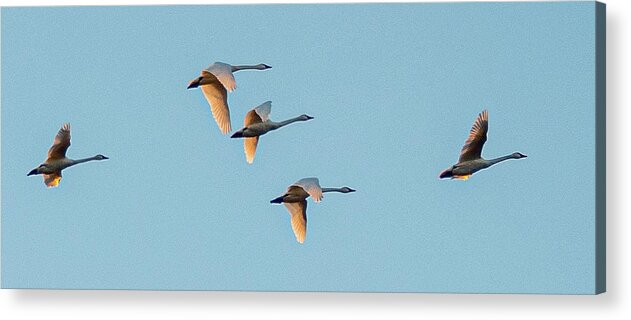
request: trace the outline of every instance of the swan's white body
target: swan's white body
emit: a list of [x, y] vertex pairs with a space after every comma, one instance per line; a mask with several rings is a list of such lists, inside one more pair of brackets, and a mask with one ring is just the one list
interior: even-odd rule
[[306, 121], [314, 118], [304, 114], [300, 116], [280, 122], [275, 122], [270, 120], [269, 116], [271, 112], [271, 101], [267, 101], [249, 111], [246, 115], [243, 128], [236, 132], [230, 137], [235, 138], [244, 138], [244, 150], [246, 157], [246, 161], [251, 164], [253, 161], [255, 156], [259, 138], [260, 136], [284, 126], [297, 121]]
[[234, 66], [220, 62], [215, 62], [201, 72], [200, 76], [189, 83], [188, 89], [199, 87], [202, 91], [211, 108], [212, 113], [222, 133], [226, 134], [231, 131], [231, 125], [229, 108], [227, 100], [227, 92], [231, 92], [236, 89], [236, 82], [232, 72], [249, 69], [260, 70], [272, 68], [264, 64], [250, 66]]

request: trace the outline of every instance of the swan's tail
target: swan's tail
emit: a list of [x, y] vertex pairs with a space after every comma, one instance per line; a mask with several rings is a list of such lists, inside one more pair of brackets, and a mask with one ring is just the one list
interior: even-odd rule
[[278, 204], [283, 203], [283, 197], [285, 196], [281, 196], [279, 197], [278, 197], [270, 201], [270, 203], [274, 203]]
[[242, 130], [236, 131], [232, 136], [231, 134], [231, 138], [244, 138], [244, 137], [243, 133], [244, 129], [240, 129]]
[[453, 173], [451, 167], [450, 169], [444, 170], [444, 171], [440, 173], [439, 177], [440, 179], [449, 178], [453, 178]]
[[198, 77], [190, 82], [187, 88], [187, 89], [191, 89], [199, 87], [200, 83], [203, 78], [202, 77]]

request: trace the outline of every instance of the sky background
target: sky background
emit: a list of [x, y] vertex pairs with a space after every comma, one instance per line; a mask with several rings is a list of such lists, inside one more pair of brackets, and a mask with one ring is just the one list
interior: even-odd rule
[[[2, 8], [2, 288], [161, 289], [222, 290], [590, 293], [594, 291], [594, 139], [594, 3], [432, 4], [316, 5]], [[261, 137], [254, 165], [246, 164], [242, 141], [221, 135], [200, 90], [186, 90], [186, 85], [214, 60], [235, 64], [269, 63], [271, 70], [236, 72], [237, 90], [229, 95], [233, 129], [241, 128], [246, 111], [267, 100], [273, 100], [271, 119], [279, 121], [307, 112], [315, 120], [294, 124]], [[482, 155], [490, 159], [520, 150], [529, 158], [509, 161], [480, 172], [466, 182], [438, 180], [439, 172], [455, 163], [476, 115], [485, 108], [489, 110], [489, 135]], [[317, 175], [323, 187], [349, 186], [359, 191], [351, 194], [328, 194], [319, 205], [309, 200], [306, 244], [296, 243], [285, 206], [268, 204], [297, 179]], [[72, 124], [72, 145], [66, 154], [73, 159], [105, 154], [110, 160], [79, 165], [65, 170], [59, 188], [46, 189], [41, 178], [25, 175], [43, 161], [57, 131], [65, 121]]]

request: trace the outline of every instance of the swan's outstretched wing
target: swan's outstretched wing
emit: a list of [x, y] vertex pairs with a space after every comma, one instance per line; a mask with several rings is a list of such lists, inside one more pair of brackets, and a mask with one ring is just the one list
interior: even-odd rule
[[487, 139], [488, 123], [488, 114], [487, 110], [485, 110], [479, 114], [472, 127], [469, 135], [461, 151], [459, 162], [463, 162], [480, 158], [483, 146]]
[[269, 120], [269, 116], [271, 112], [271, 101], [267, 101], [253, 109], [258, 115], [260, 118], [262, 122], [268, 121]]
[[300, 202], [288, 203], [284, 203], [288, 210], [291, 216], [291, 224], [297, 241], [302, 244], [305, 239], [306, 235], [307, 215], [306, 217], [307, 202], [308, 201], [304, 200]]
[[263, 122], [262, 118], [260, 116], [256, 111], [256, 109], [252, 109], [246, 114], [244, 122], [244, 127], [247, 127], [253, 124]]
[[56, 159], [60, 159], [65, 157], [66, 151], [70, 145], [71, 134], [70, 133], [70, 127], [69, 123], [65, 123], [62, 127], [58, 132], [54, 139], [53, 145], [51, 147], [48, 152], [47, 160]]
[[222, 133], [227, 135], [231, 130], [230, 114], [228, 106], [226, 89], [219, 82], [214, 82], [200, 86], [200, 87], [211, 108], [212, 113]]
[[231, 65], [219, 62], [215, 62], [205, 69], [207, 71], [213, 74], [221, 83], [227, 91], [232, 92], [236, 87], [236, 82], [232, 73], [232, 67]]
[[318, 178], [312, 177], [310, 178], [304, 178], [296, 182], [291, 186], [298, 186], [304, 189], [312, 198], [315, 202], [320, 202], [323, 197], [322, 188], [320, 187]]
[[246, 160], [249, 164], [253, 163], [259, 138], [258, 136], [256, 137], [248, 137], [244, 139], [244, 151], [246, 156]]
[[[265, 110], [271, 108], [271, 103], [269, 107], [265, 107], [267, 102], [249, 111], [246, 115], [244, 122], [244, 127], [247, 127], [251, 125], [256, 123], [260, 123], [268, 120], [269, 110], [266, 113]], [[249, 137], [244, 139], [244, 150], [246, 157], [246, 161], [251, 164], [253, 162], [255, 155], [259, 137]], [[262, 111], [257, 110], [261, 108]], [[265, 120], [262, 118], [265, 117]]]
[[62, 178], [61, 171], [58, 171], [51, 174], [43, 174], [44, 182], [47, 187], [56, 187], [58, 186], [61, 179]]

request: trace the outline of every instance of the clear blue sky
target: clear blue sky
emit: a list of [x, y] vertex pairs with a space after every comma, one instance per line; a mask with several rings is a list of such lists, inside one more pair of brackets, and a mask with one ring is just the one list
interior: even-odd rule
[[[442, 4], [352, 5], [319, 5], [2, 8], [2, 287], [11, 288], [254, 290], [593, 293], [594, 289], [594, 3], [580, 3]], [[241, 128], [245, 112], [264, 101], [273, 100], [272, 119], [283, 120], [306, 112], [316, 119], [292, 125], [262, 137], [254, 164], [246, 164], [242, 142], [220, 134], [201, 91], [186, 89], [187, 83], [213, 61], [241, 64], [265, 63], [274, 67], [266, 71], [243, 71], [236, 74], [238, 89], [229, 96], [233, 129]], [[489, 109], [489, 135], [482, 155], [491, 158], [518, 151], [528, 155], [528, 159], [506, 162], [476, 174], [467, 182], [438, 180], [438, 173], [454, 163], [477, 113]], [[295, 180], [316, 175], [325, 187], [351, 186], [359, 191], [352, 194], [328, 194], [321, 204], [309, 203], [306, 244], [296, 243], [285, 207], [268, 204]], [[103, 153], [112, 159], [67, 168], [59, 188], [46, 189], [40, 177], [26, 177], [27, 172], [42, 162], [57, 130], [65, 121], [72, 124], [72, 143], [67, 156], [77, 159]]]

